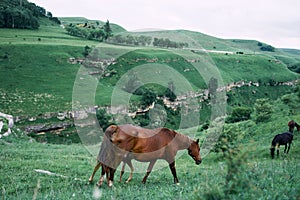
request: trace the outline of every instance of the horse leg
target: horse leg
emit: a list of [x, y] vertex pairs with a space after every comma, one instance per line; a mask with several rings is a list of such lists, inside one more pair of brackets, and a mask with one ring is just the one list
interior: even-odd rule
[[126, 183], [129, 183], [132, 179], [134, 169], [132, 163], [130, 159], [127, 163], [130, 168], [131, 171], [129, 177], [126, 181]]
[[143, 179], [142, 182], [143, 183], [145, 184], [147, 179], [147, 178], [151, 172], [154, 165], [156, 161], [156, 160], [152, 161], [151, 161], [148, 167], [146, 174]]
[[89, 179], [90, 184], [92, 182], [96, 172], [97, 172], [101, 165], [100, 161], [99, 163], [98, 161], [96, 165], [94, 168], [94, 170], [92, 174]]
[[177, 176], [175, 165], [175, 161], [171, 163], [170, 162], [169, 166], [173, 175], [174, 179], [174, 183], [178, 185], [179, 185], [179, 182]]
[[277, 153], [277, 157], [279, 157], [279, 144], [276, 145]]
[[125, 162], [124, 160], [123, 162], [122, 169], [121, 169], [119, 182], [123, 181], [122, 180], [122, 177], [124, 173], [126, 163]]
[[108, 182], [108, 186], [111, 187], [113, 186], [114, 176], [114, 174], [116, 170], [117, 169], [109, 168], [110, 173]]
[[287, 154], [289, 153], [291, 143], [288, 143], [288, 147]]
[[285, 144], [284, 154], [285, 153], [286, 153], [287, 148], [287, 144]]
[[107, 170], [107, 168], [103, 163], [102, 166], [101, 175], [99, 180], [96, 185], [99, 187], [103, 184], [104, 180], [104, 178], [105, 172], [107, 177], [107, 173], [108, 174], [106, 170]]

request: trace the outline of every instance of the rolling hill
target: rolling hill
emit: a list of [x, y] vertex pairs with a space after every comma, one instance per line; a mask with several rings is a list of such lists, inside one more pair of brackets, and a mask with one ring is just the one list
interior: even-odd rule
[[[60, 25], [47, 18], [40, 18], [38, 30], [0, 28], [0, 112], [14, 115], [15, 125], [12, 135], [0, 138], [0, 181], [2, 192], [0, 196], [4, 199], [36, 199], [41, 198], [66, 199], [117, 198], [186, 199], [275, 199], [299, 199], [299, 158], [300, 152], [299, 131], [295, 132], [294, 142], [288, 155], [284, 154], [282, 146], [280, 157], [272, 160], [269, 153], [270, 143], [274, 135], [287, 130], [287, 122], [291, 120], [300, 121], [299, 108], [300, 89], [298, 83], [300, 74], [290, 70], [299, 63], [299, 50], [270, 48], [262, 41], [224, 39], [186, 30], [177, 30], [142, 32], [129, 32], [117, 24], [111, 24], [115, 37], [131, 39], [129, 43], [101, 42], [68, 35], [65, 29]], [[182, 186], [171, 185], [171, 174], [168, 167], [154, 171], [146, 185], [139, 185], [143, 174], [136, 173], [132, 182], [128, 184], [116, 183], [114, 188], [110, 189], [105, 185], [100, 189], [87, 184], [87, 173], [91, 172], [95, 163], [95, 155], [89, 149], [90, 142], [94, 151], [98, 151], [102, 135], [97, 135], [99, 127], [94, 118], [95, 113], [103, 121], [115, 120], [123, 113], [136, 115], [125, 118], [145, 127], [159, 116], [166, 126], [176, 129], [181, 123], [186, 125], [181, 131], [201, 139], [201, 154], [208, 149], [211, 141], [206, 139], [211, 133], [220, 134], [225, 137], [220, 142], [224, 152], [213, 150], [207, 155], [199, 167], [195, 167], [186, 152], [175, 161]], [[235, 116], [240, 121], [233, 123], [225, 121], [220, 132], [216, 130], [217, 125], [225, 116], [214, 118], [213, 114], [226, 110], [226, 116], [231, 116], [236, 108], [250, 113], [247, 119]], [[75, 24], [104, 24], [105, 22], [74, 17], [75, 18], [60, 18], [62, 25]], [[176, 48], [153, 45], [155, 38], [175, 44]], [[167, 88], [178, 95], [174, 102], [166, 101]], [[154, 107], [142, 105], [143, 101], [156, 98]], [[73, 114], [74, 109], [82, 120], [79, 124], [75, 124]], [[91, 138], [88, 145], [77, 134], [82, 134]], [[134, 40], [147, 37], [152, 39], [149, 43]], [[196, 126], [190, 126], [189, 121], [199, 121], [194, 118], [201, 118]], [[177, 106], [176, 109], [168, 108], [167, 103]], [[122, 109], [123, 104], [130, 104], [128, 109]], [[188, 115], [197, 111], [199, 115]], [[194, 100], [194, 104], [188, 104], [190, 100]], [[213, 105], [221, 105], [219, 110]], [[267, 102], [260, 106], [258, 102]]]
[[[288, 70], [286, 60], [297, 59], [297, 55], [278, 50], [271, 52], [259, 51], [258, 41], [225, 40], [194, 32], [181, 30], [177, 31], [164, 31], [144, 33], [138, 33], [122, 32], [122, 34], [141, 34], [156, 37], [167, 37], [172, 40], [189, 42], [190, 47], [185, 49], [170, 49], [147, 46], [143, 47], [102, 43], [68, 35], [63, 28], [47, 19], [42, 19], [40, 30], [28, 30], [2, 29], [0, 34], [1, 80], [1, 93], [6, 97], [2, 99], [3, 111], [18, 115], [37, 115], [45, 112], [71, 110], [70, 104], [72, 97], [72, 88], [76, 74], [81, 65], [69, 63], [69, 58], [83, 59], [84, 46], [98, 47], [110, 55], [105, 57], [114, 57], [113, 55], [123, 55], [119, 52], [127, 52], [127, 57], [122, 56], [123, 61], [117, 62], [107, 68], [116, 74], [111, 77], [102, 79], [107, 81], [104, 91], [109, 92], [116, 82], [115, 77], [121, 77], [127, 70], [148, 62], [147, 59], [157, 59], [158, 63], [165, 64], [168, 58], [179, 59], [178, 62], [171, 62], [170, 66], [179, 72], [191, 82], [195, 90], [207, 87], [205, 83], [193, 72], [193, 66], [186, 60], [204, 56], [210, 62], [215, 65], [222, 75], [224, 85], [243, 80], [264, 83], [269, 83], [272, 79], [278, 82], [287, 82], [298, 79], [299, 75]], [[50, 94], [54, 105], [49, 104], [49, 108], [45, 108], [44, 99], [38, 99], [34, 102], [39, 105], [37, 109], [33, 109], [29, 106], [20, 106], [29, 104], [33, 100], [23, 95], [30, 96]], [[62, 18], [66, 23], [85, 22], [86, 18]], [[107, 105], [110, 101], [108, 93], [104, 98], [96, 101], [98, 105]], [[24, 103], [18, 104], [10, 104], [18, 95]], [[125, 31], [120, 26], [116, 25], [116, 30]], [[138, 58], [145, 59], [144, 61], [132, 62]], [[232, 52], [232, 54], [225, 53], [221, 51]], [[127, 66], [119, 68], [127, 62]], [[236, 52], [243, 52], [243, 54], [236, 54]], [[202, 50], [215, 50], [210, 52]], [[55, 102], [62, 101], [59, 105]], [[186, 61], [180, 61], [183, 57]]]

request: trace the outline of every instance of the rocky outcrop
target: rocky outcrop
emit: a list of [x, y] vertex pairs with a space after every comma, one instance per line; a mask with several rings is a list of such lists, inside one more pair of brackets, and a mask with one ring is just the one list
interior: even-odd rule
[[58, 130], [64, 129], [70, 127], [74, 125], [71, 123], [60, 123], [58, 124], [44, 124], [28, 126], [25, 129], [25, 131], [29, 133], [32, 132], [37, 133], [53, 131]]
[[13, 128], [14, 124], [13, 116], [11, 115], [5, 114], [0, 112], [0, 138], [4, 136], [6, 136], [10, 135], [12, 131], [10, 130]]

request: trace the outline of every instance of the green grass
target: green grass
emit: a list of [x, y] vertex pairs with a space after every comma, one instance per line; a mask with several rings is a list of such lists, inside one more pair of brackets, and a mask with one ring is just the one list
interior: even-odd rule
[[211, 54], [211, 56], [220, 71], [225, 83], [229, 83], [236, 82], [241, 80], [259, 82], [268, 83], [271, 79], [275, 80], [279, 82], [285, 82], [289, 80], [298, 78], [300, 76], [286, 69], [286, 65], [276, 61], [275, 59], [264, 55], [219, 55]]
[[[144, 61], [135, 62], [136, 58], [150, 59], [157, 58], [160, 65], [165, 65], [175, 70], [183, 78], [184, 82], [188, 82], [192, 89], [207, 88], [207, 84], [215, 69], [219, 70], [225, 85], [226, 84], [242, 80], [267, 82], [271, 79], [278, 81], [287, 81], [299, 78], [297, 74], [290, 72], [284, 64], [276, 63], [272, 55], [232, 55], [210, 54], [195, 54], [188, 50], [160, 49], [148, 47], [141, 48], [111, 45], [69, 36], [64, 29], [57, 25], [52, 24], [44, 18], [39, 30], [25, 30], [1, 29], [0, 36], [0, 77], [1, 81], [0, 92], [2, 97], [0, 101], [2, 111], [15, 115], [31, 115], [35, 116], [47, 112], [55, 112], [71, 110], [71, 105], [73, 88], [80, 65], [73, 65], [67, 62], [70, 57], [83, 58], [84, 46], [97, 47], [101, 58], [106, 59], [114, 57], [119, 58], [118, 63], [109, 67], [109, 70], [114, 70], [118, 73], [110, 78], [103, 79], [98, 85], [95, 101], [97, 105], [109, 105], [111, 101], [111, 95], [115, 85], [124, 74], [130, 70], [142, 65], [149, 64], [148, 72], [143, 75], [151, 74], [154, 83], [162, 80], [169, 81], [174, 79], [174, 74], [162, 73], [158, 76], [153, 75], [152, 65]], [[207, 35], [186, 31], [169, 31], [165, 32], [157, 32], [158, 36], [178, 37], [178, 39], [189, 37], [196, 41], [206, 41]], [[211, 37], [211, 42], [221, 41], [224, 45], [223, 51], [227, 49], [224, 47], [230, 45], [229, 41]], [[204, 59], [199, 63], [189, 63], [185, 60], [194, 58]], [[180, 88], [182, 84], [177, 84], [177, 93], [186, 92], [186, 86]], [[212, 70], [209, 66], [214, 64], [218, 67]], [[238, 42], [245, 44], [254, 42], [248, 41]], [[66, 20], [83, 20], [70, 18]], [[176, 63], [171, 61], [177, 59]], [[132, 99], [139, 99], [137, 96]]]
[[18, 45], [1, 45], [0, 49], [1, 55], [5, 54], [7, 57], [0, 60], [1, 66], [0, 71], [1, 87], [0, 91], [2, 98], [2, 106], [3, 111], [13, 114], [37, 114], [51, 111], [52, 110], [69, 110], [71, 101], [73, 84], [79, 67], [78, 65], [73, 65], [68, 63], [68, 59], [71, 57], [76, 57], [80, 55], [83, 48], [81, 47], [68, 46], [31, 45], [27, 45], [22, 44]]
[[[283, 149], [281, 146], [281, 157], [271, 160], [269, 150], [271, 140], [274, 135], [285, 130], [288, 118], [276, 116], [271, 122], [256, 125], [252, 123], [242, 122], [236, 124], [245, 137], [239, 141], [242, 152], [246, 153], [246, 160], [236, 167], [244, 166], [245, 170], [239, 173], [238, 180], [248, 183], [246, 188], [236, 187], [236, 193], [226, 195], [224, 191], [228, 189], [226, 185], [227, 163], [222, 154], [211, 153], [203, 159], [203, 163], [197, 167], [185, 151], [176, 161], [177, 174], [180, 182], [179, 186], [173, 184], [173, 178], [168, 167], [153, 171], [150, 175], [146, 184], [141, 186], [141, 180], [145, 173], [135, 173], [130, 184], [118, 183], [119, 170], [116, 174], [114, 188], [109, 188], [105, 183], [100, 189], [94, 186], [101, 173], [96, 173], [95, 182], [89, 185], [87, 181], [95, 164], [95, 158], [80, 144], [60, 145], [36, 143], [19, 131], [9, 137], [0, 139], [0, 153], [1, 163], [0, 180], [1, 188], [0, 197], [6, 199], [92, 199], [95, 193], [99, 193], [102, 199], [214, 199], [235, 199], [239, 198], [246, 199], [298, 199], [300, 195], [300, 170], [299, 160], [300, 156], [300, 139], [297, 131], [290, 152], [287, 156], [282, 154]], [[46, 174], [35, 172], [36, 169], [46, 170], [58, 174], [57, 176], [50, 176]], [[300, 115], [292, 116], [295, 121], [300, 121]], [[124, 176], [124, 180], [129, 176], [127, 171]]]

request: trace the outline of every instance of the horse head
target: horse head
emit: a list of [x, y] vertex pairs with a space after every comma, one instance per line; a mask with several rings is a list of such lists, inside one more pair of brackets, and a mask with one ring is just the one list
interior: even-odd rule
[[271, 146], [270, 150], [271, 154], [271, 158], [274, 159], [275, 151], [275, 147], [273, 146]]
[[293, 131], [296, 125], [297, 131], [300, 131], [300, 125], [299, 125], [293, 120], [292, 120], [288, 122], [289, 130], [289, 132], [293, 132]]
[[198, 138], [197, 141], [195, 141], [193, 140], [190, 145], [188, 149], [188, 153], [195, 161], [197, 165], [201, 164], [202, 160], [200, 155], [200, 151], [199, 140]]

